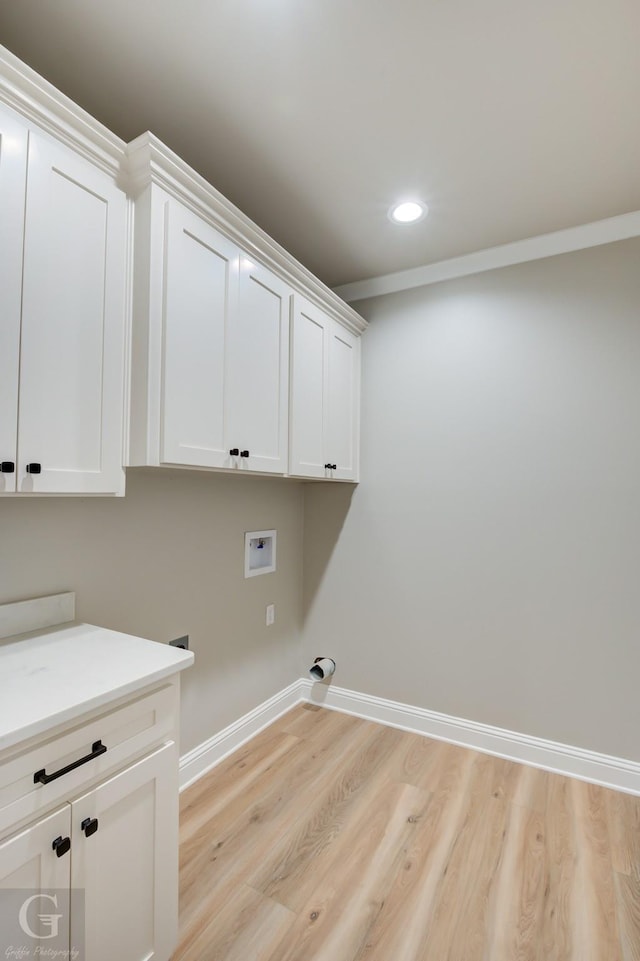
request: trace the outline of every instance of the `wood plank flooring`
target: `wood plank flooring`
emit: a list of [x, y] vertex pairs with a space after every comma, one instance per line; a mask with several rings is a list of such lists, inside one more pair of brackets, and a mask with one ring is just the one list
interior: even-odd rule
[[294, 709], [181, 795], [180, 943], [173, 961], [640, 961], [640, 799], [336, 713], [306, 705]]

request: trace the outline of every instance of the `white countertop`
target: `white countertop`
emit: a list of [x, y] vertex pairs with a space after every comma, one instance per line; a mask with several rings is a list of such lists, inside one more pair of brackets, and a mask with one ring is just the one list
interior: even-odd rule
[[0, 640], [0, 750], [5, 749], [169, 676], [190, 666], [194, 659], [193, 653], [161, 643], [82, 623], [72, 622]]

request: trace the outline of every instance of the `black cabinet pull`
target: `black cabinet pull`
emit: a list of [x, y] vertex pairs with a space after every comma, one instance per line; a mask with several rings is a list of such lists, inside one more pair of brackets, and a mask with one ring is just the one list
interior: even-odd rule
[[240, 452], [240, 456], [243, 458], [247, 458], [251, 455], [250, 454], [249, 450], [244, 450]]
[[64, 838], [61, 835], [52, 842], [52, 848], [55, 852], [58, 858], [62, 857], [70, 850], [71, 844], [71, 839], [68, 837]]
[[333, 470], [337, 469], [337, 465], [336, 464], [326, 463], [325, 465], [325, 469], [329, 469]]
[[102, 744], [101, 739], [93, 743], [91, 753], [79, 759], [56, 772], [48, 775], [44, 768], [34, 774], [34, 783], [38, 783], [47, 784], [56, 779], [68, 773], [82, 765], [107, 752], [107, 747]]
[[229, 454], [232, 456], [238, 456], [240, 452], [238, 448], [234, 448], [230, 449]]
[[36, 474], [41, 474], [41, 464], [39, 463], [33, 462], [26, 465], [26, 469], [27, 473]]
[[85, 835], [87, 838], [91, 836], [97, 832], [99, 823], [97, 818], [87, 818], [82, 821], [81, 826], [81, 830], [84, 831]]
[[0, 472], [5, 473], [14, 473], [15, 469], [15, 463], [10, 461], [2, 461], [0, 464]]

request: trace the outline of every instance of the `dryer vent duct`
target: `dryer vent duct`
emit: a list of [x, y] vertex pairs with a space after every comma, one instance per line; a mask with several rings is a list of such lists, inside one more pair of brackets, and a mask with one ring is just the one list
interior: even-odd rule
[[314, 663], [309, 670], [309, 674], [314, 681], [320, 681], [332, 676], [334, 674], [336, 667], [336, 663], [333, 659], [325, 657], [320, 658], [316, 658]]

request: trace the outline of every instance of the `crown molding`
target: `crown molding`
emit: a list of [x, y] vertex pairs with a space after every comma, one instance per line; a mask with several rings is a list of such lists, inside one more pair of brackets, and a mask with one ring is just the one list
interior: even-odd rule
[[115, 178], [119, 178], [125, 153], [126, 144], [110, 131], [5, 48], [0, 45], [0, 101], [59, 140]]
[[152, 184], [157, 185], [239, 246], [246, 252], [303, 294], [342, 325], [358, 335], [367, 328], [367, 323], [333, 291], [319, 280], [176, 154], [151, 133], [146, 131], [127, 146], [127, 183], [134, 198]]
[[625, 214], [495, 247], [439, 262], [347, 284], [334, 288], [334, 293], [348, 302], [357, 301], [429, 285], [443, 281], [607, 244], [640, 236], [640, 210]]

